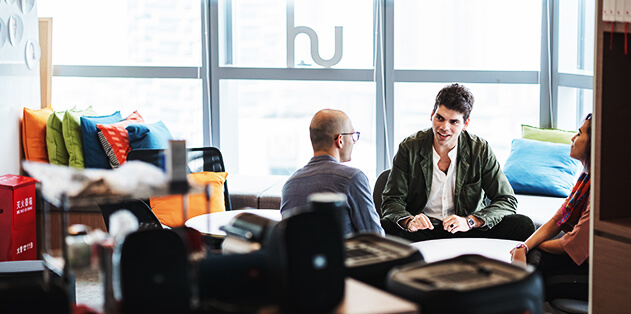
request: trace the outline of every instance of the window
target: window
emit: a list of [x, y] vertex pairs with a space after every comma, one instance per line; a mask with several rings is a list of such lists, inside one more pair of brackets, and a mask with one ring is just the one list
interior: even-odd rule
[[100, 2], [61, 0], [38, 0], [38, 17], [53, 17], [53, 40], [53, 63], [57, 65], [88, 65], [137, 66], [141, 65], [160, 66], [201, 66], [201, 18], [200, 5], [192, 1], [113, 0]]
[[[510, 151], [511, 140], [520, 136], [520, 123], [539, 124], [539, 87], [534, 77], [540, 66], [541, 28], [541, 4], [536, 2], [520, 2], [499, 0], [469, 1], [464, 0], [436, 1], [399, 0], [394, 2], [394, 51], [395, 55], [394, 140], [395, 147], [405, 137], [421, 129], [431, 127], [430, 117], [436, 95], [441, 88], [453, 82], [461, 82], [472, 91], [475, 101], [468, 131], [488, 140], [502, 164]], [[400, 79], [398, 73], [405, 74], [404, 83], [397, 83]], [[511, 77], [512, 82], [502, 83], [504, 76]], [[520, 14], [507, 14], [516, 11]]]
[[89, 5], [69, 0], [39, 2], [39, 15], [54, 17], [54, 109], [92, 104], [103, 115], [119, 109], [124, 114], [137, 109], [151, 122], [162, 119], [176, 136], [189, 141], [189, 146], [212, 145], [221, 149], [230, 173], [267, 174], [289, 174], [305, 164], [312, 155], [308, 132], [308, 124], [316, 110], [335, 107], [347, 113], [362, 136], [355, 148], [351, 165], [359, 168], [372, 177], [389, 166], [400, 141], [414, 132], [431, 126], [430, 116], [436, 94], [445, 85], [456, 81], [470, 88], [476, 98], [468, 130], [488, 140], [502, 164], [510, 152], [511, 139], [520, 137], [520, 124], [575, 130], [592, 107], [593, 52], [595, 0], [552, 0], [532, 1], [500, 0], [349, 0], [345, 1], [327, 0], [204, 0], [200, 2], [160, 1], [113, 1]]
[[474, 1], [456, 0], [433, 1], [429, 0], [396, 0], [394, 4], [395, 69], [465, 70], [539, 70], [541, 31], [541, 4], [535, 1], [478, 0]]
[[556, 102], [558, 117], [555, 122], [558, 128], [570, 130], [577, 130], [581, 125], [585, 116], [593, 111], [592, 77], [594, 68], [594, 60], [595, 0], [558, 1], [559, 22], [558, 27], [558, 91]]
[[[468, 131], [481, 137], [489, 142], [501, 165], [503, 165], [509, 154], [512, 139], [521, 137], [521, 124], [538, 125], [539, 113], [538, 109], [539, 97], [539, 87], [534, 84], [465, 84], [473, 93], [475, 99]], [[434, 104], [434, 99], [437, 93], [445, 84], [441, 83], [396, 83], [395, 90], [395, 145], [399, 143], [406, 137], [418, 131], [432, 126], [430, 117]]]
[[313, 115], [319, 110], [325, 108], [338, 109], [347, 113], [351, 118], [354, 128], [363, 135], [354, 147], [353, 158], [350, 165], [364, 169], [375, 176], [375, 137], [374, 87], [372, 83], [362, 82], [275, 81], [241, 80], [223, 80], [221, 84], [222, 102], [231, 103], [230, 110], [222, 119], [222, 153], [239, 156], [238, 163], [229, 164], [225, 167], [249, 174], [271, 174], [290, 175], [297, 169], [305, 165], [313, 155], [308, 128]]
[[55, 110], [65, 110], [76, 106], [79, 110], [91, 105], [99, 115], [110, 114], [118, 110], [124, 118], [135, 110], [143, 117], [146, 123], [164, 122], [173, 136], [178, 139], [187, 139], [187, 145], [191, 147], [199, 147], [203, 145], [201, 136], [203, 129], [202, 120], [197, 118], [202, 115], [202, 104], [201, 80], [169, 79], [108, 78], [56, 77], [53, 81], [54, 90], [52, 103]]
[[99, 115], [107, 115], [119, 110], [124, 117], [137, 109], [148, 124], [161, 120], [165, 123], [175, 138], [186, 139], [189, 146], [203, 146], [203, 123], [202, 80], [198, 73], [202, 63], [201, 26], [201, 7], [198, 3], [183, 1], [151, 1], [147, 0], [129, 1], [117, 0], [97, 3], [66, 0], [38, 1], [38, 15], [42, 17], [53, 17], [53, 60], [54, 68], [52, 105], [55, 110], [65, 110], [75, 106], [81, 109], [91, 105]]

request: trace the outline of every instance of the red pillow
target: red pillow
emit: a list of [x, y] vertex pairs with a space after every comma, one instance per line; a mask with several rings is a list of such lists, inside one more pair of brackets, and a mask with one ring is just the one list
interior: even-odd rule
[[98, 134], [99, 139], [109, 160], [110, 164], [113, 169], [117, 168], [125, 162], [127, 154], [131, 149], [129, 145], [128, 133], [125, 127], [132, 123], [143, 123], [144, 119], [139, 115], [137, 111], [135, 111], [127, 117], [124, 121], [110, 124], [97, 124]]

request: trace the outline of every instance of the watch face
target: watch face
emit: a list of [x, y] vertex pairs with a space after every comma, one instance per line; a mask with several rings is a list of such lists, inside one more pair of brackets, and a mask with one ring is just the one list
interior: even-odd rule
[[475, 221], [471, 218], [467, 218], [468, 224], [471, 228], [472, 227], [475, 225]]

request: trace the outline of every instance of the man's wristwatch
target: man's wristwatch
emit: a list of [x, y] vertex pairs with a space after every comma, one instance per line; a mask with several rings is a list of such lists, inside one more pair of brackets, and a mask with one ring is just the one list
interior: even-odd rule
[[475, 220], [472, 218], [468, 216], [466, 217], [469, 228], [469, 230], [473, 229], [475, 225]]

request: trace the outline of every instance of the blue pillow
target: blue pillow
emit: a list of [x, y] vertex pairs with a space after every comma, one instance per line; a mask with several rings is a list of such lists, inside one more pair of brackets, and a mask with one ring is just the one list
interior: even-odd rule
[[169, 141], [173, 138], [166, 126], [161, 120], [152, 124], [145, 124], [137, 123], [128, 125], [126, 128], [129, 138], [129, 144], [132, 149], [164, 149], [168, 148]]
[[504, 172], [511, 185], [516, 193], [527, 194], [534, 194], [567, 197], [571, 191], [575, 182], [577, 172], [581, 169], [582, 164], [577, 160], [570, 157], [570, 144], [565, 144], [548, 142], [526, 139], [513, 139], [511, 151], [504, 168]]
[[100, 142], [97, 133], [97, 124], [109, 124], [118, 122], [122, 120], [121, 113], [117, 111], [112, 114], [104, 116], [81, 116], [81, 125], [83, 148], [83, 153], [85, 168], [92, 168], [111, 169], [110, 163]]

